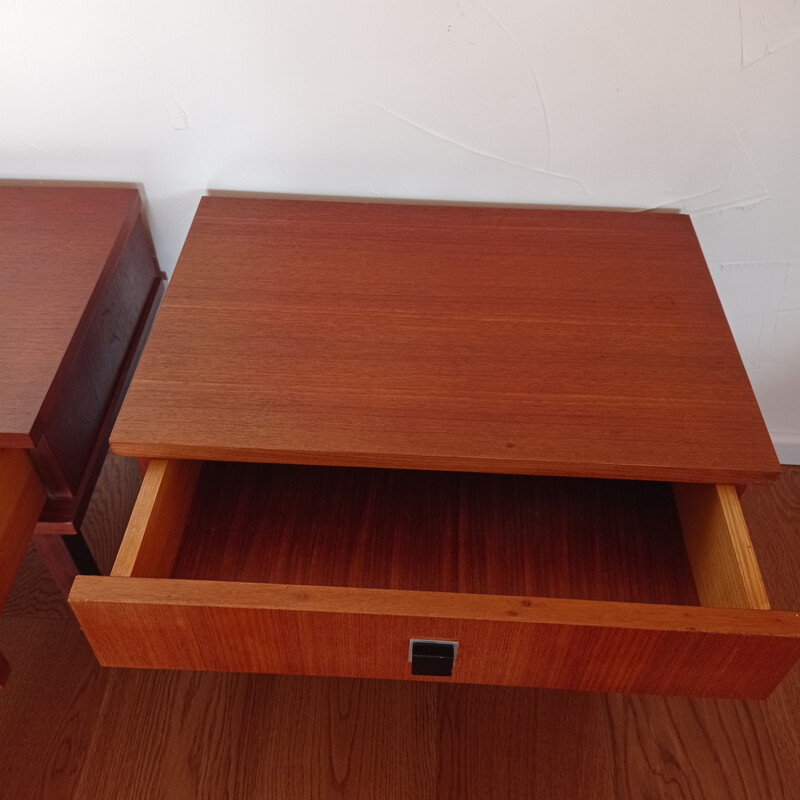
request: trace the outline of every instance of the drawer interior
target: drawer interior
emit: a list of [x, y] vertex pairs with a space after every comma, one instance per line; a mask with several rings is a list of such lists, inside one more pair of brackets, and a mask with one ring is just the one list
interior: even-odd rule
[[[733, 572], [742, 573], [737, 557], [758, 573], [746, 533], [725, 517], [717, 490], [727, 488], [738, 510], [733, 487], [672, 486], [664, 483], [424, 471], [217, 462], [152, 461], [113, 575], [297, 585], [392, 589], [687, 605], [767, 607], [766, 600], [730, 597], [724, 582], [743, 583], [741, 573], [725, 578], [725, 566], [733, 559]], [[728, 553], [732, 540], [744, 535], [744, 558]]]
[[202, 467], [171, 576], [177, 578], [512, 595], [686, 604], [699, 604], [669, 484], [448, 472], [228, 463], [217, 462]]

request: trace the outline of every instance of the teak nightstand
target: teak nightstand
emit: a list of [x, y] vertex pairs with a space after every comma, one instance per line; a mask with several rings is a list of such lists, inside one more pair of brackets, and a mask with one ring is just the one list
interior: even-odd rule
[[688, 217], [674, 215], [214, 198], [203, 199], [111, 438], [115, 452], [151, 460], [111, 577], [78, 576], [69, 600], [102, 665], [432, 680], [628, 692], [766, 697], [800, 656], [800, 615], [770, 609], [734, 487], [775, 479], [780, 469]]
[[[39, 553], [66, 594], [76, 571], [97, 569], [81, 534], [80, 526], [108, 448], [108, 436], [164, 288], [163, 279], [141, 218], [141, 202], [136, 189], [51, 187], [0, 185], [0, 608], [4, 602], [32, 533]], [[0, 686], [4, 683], [9, 665], [0, 657]]]

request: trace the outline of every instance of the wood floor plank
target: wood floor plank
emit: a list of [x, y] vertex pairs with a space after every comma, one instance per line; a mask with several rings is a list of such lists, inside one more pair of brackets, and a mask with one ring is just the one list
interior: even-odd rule
[[72, 619], [73, 615], [67, 603], [65, 596], [53, 580], [35, 549], [33, 543], [29, 543], [3, 611], [3, 617], [12, 617], [28, 616], [40, 618]]
[[58, 800], [71, 797], [88, 748], [96, 717], [100, 707], [107, 675], [97, 664], [75, 620], [22, 617], [3, 617], [0, 621], [0, 648], [11, 664], [10, 676], [0, 698], [0, 797]]
[[[413, 800], [433, 800], [435, 783], [433, 687], [395, 682], [114, 670], [76, 798], [220, 798], [371, 798], [383, 796]], [[110, 753], [125, 754], [123, 758], [109, 758]]]
[[769, 705], [761, 703], [649, 697], [626, 695], [606, 695], [609, 724], [609, 734], [615, 762], [615, 796], [627, 798], [662, 798], [666, 800], [705, 800], [709, 798], [783, 800], [796, 796], [787, 793], [784, 777], [784, 765], [776, 746]]
[[270, 717], [263, 721], [270, 727], [258, 765], [261, 778], [259, 797], [273, 797], [279, 800], [342, 798], [361, 800], [384, 796], [406, 800], [432, 800], [436, 797], [435, 706], [436, 687], [431, 684], [421, 686], [393, 681], [279, 678], [273, 685], [276, 704]]
[[438, 723], [436, 733], [438, 757], [437, 800], [467, 800], [497, 797], [506, 800], [528, 800], [532, 798], [579, 798], [583, 800], [609, 800], [614, 797], [612, 753], [608, 745], [603, 708], [603, 695], [590, 693], [484, 687], [437, 685]]
[[[228, 796], [228, 787], [235, 787], [241, 759], [251, 745], [245, 737], [251, 719], [245, 706], [247, 677], [235, 675], [227, 676], [181, 673], [114, 671], [109, 673], [109, 688], [75, 796], [90, 798], [167, 798], [171, 799]], [[242, 778], [246, 783], [251, 777], [244, 771]]]

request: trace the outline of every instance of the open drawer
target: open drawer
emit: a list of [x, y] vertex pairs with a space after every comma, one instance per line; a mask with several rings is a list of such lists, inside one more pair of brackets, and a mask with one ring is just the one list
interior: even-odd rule
[[727, 486], [423, 471], [162, 460], [151, 461], [111, 577], [78, 576], [69, 600], [101, 664], [115, 666], [408, 679], [410, 639], [459, 642], [449, 681], [589, 690], [765, 698], [800, 657], [800, 614], [770, 610], [734, 487]]

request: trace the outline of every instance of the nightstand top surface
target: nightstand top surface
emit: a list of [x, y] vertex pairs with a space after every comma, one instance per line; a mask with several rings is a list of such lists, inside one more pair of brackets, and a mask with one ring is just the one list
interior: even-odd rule
[[142, 207], [137, 189], [0, 185], [0, 447], [30, 447], [55, 380], [68, 369], [70, 356], [78, 347], [86, 325], [85, 313], [105, 275], [104, 269], [119, 253]]
[[772, 479], [779, 465], [688, 216], [668, 214], [324, 202], [204, 197], [111, 438], [117, 453], [142, 456], [739, 483]]

